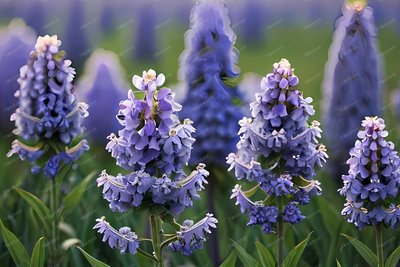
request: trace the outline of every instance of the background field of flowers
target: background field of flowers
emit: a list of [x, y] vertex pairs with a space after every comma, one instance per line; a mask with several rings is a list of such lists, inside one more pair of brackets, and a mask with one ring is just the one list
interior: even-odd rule
[[[35, 230], [34, 213], [12, 188], [16, 186], [45, 195], [47, 191], [45, 179], [38, 175], [31, 175], [30, 165], [6, 156], [14, 137], [11, 131], [14, 124], [7, 119], [17, 105], [10, 92], [15, 86], [19, 73], [16, 62], [26, 63], [28, 53], [22, 44], [5, 46], [10, 34], [20, 34], [32, 50], [35, 42], [34, 35], [57, 34], [63, 42], [61, 48], [65, 50], [76, 68], [77, 94], [86, 97], [92, 117], [98, 119], [94, 125], [87, 125], [90, 148], [79, 160], [73, 175], [69, 177], [64, 189], [66, 193], [90, 172], [95, 171], [99, 173], [104, 169], [116, 174], [120, 170], [104, 147], [106, 140], [98, 137], [95, 133], [112, 133], [115, 128], [113, 118], [117, 111], [107, 100], [117, 103], [125, 97], [128, 89], [133, 87], [130, 82], [133, 75], [152, 68], [165, 75], [169, 86], [181, 100], [184, 93], [178, 80], [179, 56], [184, 49], [184, 35], [189, 27], [190, 10], [195, 1], [181, 1], [73, 0], [69, 1], [14, 0], [0, 2], [0, 150], [0, 218], [20, 239], [31, 252], [34, 242], [41, 236]], [[297, 1], [228, 0], [227, 4], [232, 28], [237, 36], [236, 47], [240, 54], [238, 65], [242, 69], [239, 82], [243, 90], [256, 91], [262, 76], [272, 71], [272, 64], [283, 58], [288, 58], [296, 70], [296, 76], [301, 77], [299, 86], [306, 96], [312, 96], [316, 113], [314, 118], [324, 123], [321, 116], [324, 105], [322, 98], [322, 83], [335, 21], [340, 13], [342, 1], [301, 0]], [[336, 266], [336, 257], [346, 266], [366, 266], [363, 260], [339, 233], [345, 233], [357, 238], [373, 248], [374, 242], [374, 232], [370, 229], [360, 232], [340, 215], [345, 199], [336, 192], [342, 186], [340, 177], [333, 177], [322, 167], [315, 178], [322, 182], [323, 196], [314, 199], [302, 209], [307, 216], [302, 224], [294, 225], [285, 237], [285, 245], [289, 248], [300, 242], [313, 230], [313, 235], [302, 257], [300, 266]], [[87, 188], [79, 205], [65, 220], [69, 224], [63, 225], [62, 236], [80, 238], [82, 247], [92, 255], [113, 266], [147, 266], [151, 262], [139, 255], [121, 255], [100, 241], [101, 237], [92, 229], [94, 220], [104, 214], [110, 222], [120, 225], [134, 225], [142, 232], [149, 232], [144, 216], [136, 216], [130, 211], [119, 214], [110, 211], [94, 179]], [[237, 242], [256, 258], [255, 241], [259, 241], [269, 248], [277, 246], [273, 237], [261, 234], [260, 229], [245, 226], [248, 220], [229, 198], [237, 180], [231, 172], [223, 171], [208, 178], [209, 184], [193, 208], [185, 210], [182, 216], [196, 221], [204, 217], [209, 205], [206, 191], [213, 187], [212, 200], [218, 220], [218, 243], [220, 258], [225, 259], [232, 249], [232, 240]], [[370, 0], [369, 5], [373, 7], [378, 34], [377, 38], [382, 59], [383, 74], [380, 82], [383, 86], [381, 112], [386, 122], [386, 129], [396, 147], [400, 147], [400, 93], [400, 3], [396, 0]], [[204, 250], [195, 252], [191, 257], [183, 257], [178, 254], [169, 254], [168, 259], [171, 266], [212, 266], [209, 241]], [[106, 58], [115, 93], [107, 96], [106, 75], [98, 75], [106, 80], [95, 85], [97, 67], [95, 54]], [[77, 249], [66, 250], [65, 266], [87, 266], [86, 262]], [[400, 244], [400, 236], [395, 232], [386, 231], [384, 235], [385, 250], [391, 251]], [[0, 266], [13, 266], [12, 259], [4, 243], [0, 241]], [[21, 21], [11, 21], [15, 18], [23, 18], [34, 32], [21, 31]], [[113, 51], [114, 56], [98, 49]], [[218, 155], [222, 160], [228, 155]], [[195, 126], [198, 131], [206, 130]]]

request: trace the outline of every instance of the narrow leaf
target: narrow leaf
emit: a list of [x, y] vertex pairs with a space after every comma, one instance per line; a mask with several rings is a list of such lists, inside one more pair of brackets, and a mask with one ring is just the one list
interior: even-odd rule
[[275, 262], [274, 258], [270, 252], [263, 244], [258, 241], [255, 242], [257, 249], [261, 262], [262, 266], [275, 266]]
[[87, 260], [91, 265], [91, 266], [96, 267], [112, 267], [108, 265], [95, 258], [90, 255], [84, 250], [81, 247], [77, 246], [77, 247], [81, 252]]
[[63, 205], [60, 212], [65, 214], [70, 212], [71, 211], [79, 204], [82, 197], [83, 196], [87, 186], [91, 179], [95, 176], [96, 172], [97, 171], [94, 171], [89, 174], [66, 196], [63, 202]]
[[28, 267], [29, 266], [30, 258], [25, 248], [15, 235], [4, 226], [1, 220], [0, 221], [0, 226], [4, 242], [8, 249], [10, 254], [13, 259], [16, 266]]
[[22, 189], [18, 188], [14, 188], [16, 192], [18, 192], [22, 198], [24, 198], [32, 208], [34, 210], [38, 217], [46, 232], [47, 233], [49, 233], [50, 225], [50, 221], [51, 213], [48, 207], [38, 198], [34, 195]]
[[378, 264], [377, 256], [364, 244], [358, 240], [350, 236], [343, 234], [342, 234], [345, 238], [349, 240], [351, 243], [356, 249], [364, 259], [370, 266], [377, 266]]
[[342, 267], [339, 261], [338, 260], [337, 258], [336, 261], [337, 267]]
[[298, 266], [298, 262], [309, 240], [312, 234], [312, 231], [307, 237], [307, 238], [294, 247], [288, 254], [284, 261], [284, 266], [287, 267], [294, 267]]
[[398, 246], [391, 254], [387, 259], [385, 265], [385, 267], [394, 267], [398, 266], [398, 264], [400, 260], [400, 246]]
[[235, 241], [231, 240], [234, 247], [237, 253], [237, 255], [244, 266], [245, 267], [254, 267], [259, 266], [259, 263], [248, 253], [237, 243]]
[[44, 266], [45, 262], [45, 239], [46, 238], [42, 237], [40, 238], [39, 238], [34, 247], [31, 258], [30, 266], [33, 267], [39, 267]]
[[235, 266], [237, 258], [237, 257], [233, 250], [225, 260], [219, 267], [230, 267]]

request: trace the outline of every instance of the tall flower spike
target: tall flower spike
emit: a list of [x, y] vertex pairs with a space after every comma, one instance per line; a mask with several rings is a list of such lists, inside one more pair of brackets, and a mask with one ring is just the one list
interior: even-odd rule
[[383, 85], [381, 81], [381, 69], [376, 37], [377, 31], [374, 23], [373, 10], [369, 7], [365, 7], [357, 1], [353, 8], [344, 3], [342, 10], [342, 16], [336, 21], [332, 44], [329, 53], [329, 58], [326, 64], [323, 86], [324, 100], [324, 118], [326, 126], [326, 133], [328, 144], [331, 148], [331, 170], [333, 176], [339, 178], [341, 174], [346, 172], [345, 161], [345, 156], [356, 140], [359, 123], [364, 117], [373, 114], [380, 114]]
[[[92, 54], [86, 63], [84, 77], [78, 85], [79, 90], [77, 94], [90, 105], [91, 115], [86, 121], [85, 125], [90, 138], [99, 143], [105, 143], [110, 130], [116, 133], [121, 126], [115, 118], [119, 108], [118, 101], [109, 101], [113, 99], [120, 101], [125, 98], [128, 87], [123, 80], [123, 72], [118, 58], [116, 54], [110, 51], [96, 50]], [[106, 125], [109, 127], [102, 127]]]
[[[169, 88], [161, 87], [165, 81], [165, 76], [151, 69], [143, 72], [142, 76], [134, 75], [131, 82], [139, 91], [138, 98], [132, 90], [129, 90], [127, 99], [120, 102], [118, 113], [116, 117], [122, 128], [117, 135], [113, 133], [108, 136], [109, 141], [106, 148], [116, 160], [117, 164], [131, 173], [127, 175], [112, 176], [103, 171], [97, 181], [98, 187], [102, 187], [103, 198], [109, 202], [109, 206], [113, 211], [124, 212], [130, 208], [147, 209], [151, 215], [151, 222], [156, 217], [164, 218], [164, 222], [177, 226], [173, 218], [182, 213], [184, 209], [193, 205], [193, 201], [200, 198], [198, 192], [202, 190], [207, 182], [206, 178], [209, 174], [205, 168], [205, 164], [200, 163], [190, 175], [186, 175], [183, 169], [188, 162], [195, 139], [191, 136], [195, 131], [191, 120], [186, 119], [181, 122], [176, 114], [182, 107], [174, 102], [174, 95]], [[217, 220], [210, 214], [205, 219], [194, 225], [192, 221], [185, 221], [184, 226], [176, 234], [178, 241], [169, 247], [174, 251], [180, 251], [186, 255], [190, 255], [195, 248], [200, 249], [204, 240], [205, 233], [210, 233], [211, 229], [216, 227]], [[108, 239], [111, 234], [105, 235], [104, 240], [113, 240], [109, 245], [114, 248], [119, 234], [115, 231], [110, 231], [115, 235], [114, 239]], [[107, 227], [102, 224], [102, 233], [107, 233]], [[152, 229], [159, 226], [152, 224]], [[153, 214], [155, 209], [157, 213]]]
[[[56, 35], [52, 36], [46, 35], [37, 39], [35, 50], [31, 52], [29, 63], [20, 69], [19, 88], [15, 95], [19, 98], [19, 107], [11, 117], [11, 121], [15, 121], [16, 128], [15, 133], [22, 139], [14, 143], [8, 157], [17, 152], [21, 159], [28, 158], [34, 165], [31, 171], [38, 172], [43, 168], [44, 173], [50, 178], [54, 178], [57, 173], [62, 162], [67, 163], [74, 161], [85, 151], [89, 148], [85, 139], [76, 145], [76, 138], [82, 133], [81, 118], [87, 116], [87, 104], [78, 101], [73, 93], [73, 86], [72, 82], [76, 71], [71, 66], [71, 61], [64, 59], [64, 52], [59, 50], [61, 42]], [[24, 143], [35, 144], [33, 147]], [[38, 153], [42, 156], [37, 157]]]
[[354, 223], [360, 229], [369, 225], [377, 225], [384, 222], [388, 226], [397, 226], [400, 219], [396, 199], [399, 193], [400, 181], [400, 160], [392, 142], [384, 140], [389, 135], [385, 128], [385, 123], [383, 119], [376, 117], [366, 117], [362, 122], [362, 129], [358, 133], [359, 140], [356, 141], [354, 147], [350, 151], [350, 159], [346, 162], [349, 166], [349, 170], [348, 174], [342, 176], [344, 186], [339, 190], [340, 194], [346, 197], [347, 202], [341, 214], [348, 218], [348, 222]]
[[[229, 170], [234, 170], [238, 180], [245, 179], [249, 182], [254, 182], [258, 184], [248, 191], [243, 191], [240, 185], [236, 185], [232, 192], [231, 198], [235, 198], [243, 213], [248, 213], [250, 220], [248, 225], [262, 225], [263, 232], [268, 234], [275, 231], [278, 217], [291, 224], [296, 224], [305, 218], [301, 213], [298, 206], [309, 203], [311, 196], [321, 194], [320, 182], [313, 180], [316, 167], [321, 167], [327, 158], [326, 149], [319, 141], [321, 137], [321, 130], [317, 121], [309, 122], [309, 117], [315, 113], [311, 105], [312, 99], [303, 97], [302, 93], [298, 90], [299, 79], [294, 73], [289, 60], [282, 59], [273, 65], [273, 72], [266, 75], [261, 82], [261, 92], [256, 93], [255, 101], [250, 104], [252, 118], [244, 118], [239, 121], [240, 128], [239, 132], [240, 140], [237, 145], [237, 152], [228, 154], [227, 161], [230, 166]], [[272, 203], [268, 200], [268, 205], [264, 200], [254, 201], [249, 198], [259, 189], [266, 195], [276, 199]], [[281, 203], [277, 199], [282, 199]]]
[[187, 92], [186, 98], [183, 102], [182, 116], [191, 118], [200, 130], [196, 134], [197, 145], [193, 151], [190, 163], [204, 162], [208, 164], [214, 164], [225, 165], [220, 155], [225, 155], [234, 149], [238, 127], [236, 123], [242, 115], [240, 110], [233, 102], [240, 99], [241, 95], [237, 87], [232, 85], [232, 79], [238, 77], [239, 71], [236, 65], [238, 58], [238, 52], [233, 46], [236, 38], [231, 28], [226, 7], [222, 1], [215, 1], [207, 0], [199, 2], [191, 11], [191, 29], [186, 33], [185, 42], [186, 50], [180, 55], [180, 62], [179, 79], [184, 82]]
[[137, 9], [137, 21], [135, 29], [134, 38], [134, 48], [133, 50], [135, 59], [143, 61], [151, 61], [155, 59], [156, 47], [156, 30], [155, 32], [157, 22], [156, 21], [157, 17], [156, 16], [154, 7], [148, 3], [142, 3]]
[[68, 23], [66, 24], [65, 35], [64, 40], [66, 49], [69, 53], [69, 56], [75, 63], [79, 70], [82, 66], [86, 59], [90, 53], [90, 46], [88, 38], [88, 34], [86, 32], [87, 27], [83, 27], [85, 24], [85, 17], [84, 13], [85, 7], [85, 2], [80, 0], [73, 0], [68, 2], [70, 2], [70, 6]]
[[28, 27], [20, 20], [12, 20], [7, 28], [0, 33], [1, 37], [0, 48], [0, 56], [3, 67], [0, 68], [0, 133], [8, 134], [12, 130], [12, 125], [9, 120], [12, 113], [18, 105], [18, 101], [14, 96], [15, 92], [17, 91], [19, 86], [17, 80], [20, 67], [26, 63], [26, 58], [34, 45], [36, 40], [36, 36], [32, 29]]

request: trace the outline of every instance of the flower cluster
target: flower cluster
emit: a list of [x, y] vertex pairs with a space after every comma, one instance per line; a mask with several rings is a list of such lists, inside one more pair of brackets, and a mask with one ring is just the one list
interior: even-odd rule
[[360, 0], [350, 7], [346, 0], [342, 9], [342, 16], [337, 19], [332, 43], [329, 52], [329, 58], [326, 65], [323, 85], [324, 99], [324, 117], [326, 128], [326, 136], [331, 158], [328, 165], [332, 176], [339, 178], [341, 174], [347, 172], [346, 165], [347, 155], [356, 140], [360, 121], [366, 116], [381, 114], [382, 92], [384, 85], [382, 81], [380, 58], [376, 38], [377, 33], [372, 8], [363, 6]]
[[182, 54], [180, 60], [180, 80], [183, 81], [188, 92], [183, 104], [182, 116], [190, 118], [202, 131], [196, 132], [197, 147], [193, 150], [190, 163], [194, 164], [200, 162], [224, 166], [225, 163], [221, 155], [225, 155], [234, 149], [237, 136], [238, 126], [236, 122], [243, 116], [240, 109], [234, 102], [242, 98], [237, 86], [231, 81], [239, 75], [239, 71], [236, 66], [238, 59], [238, 53], [233, 45], [236, 38], [230, 26], [227, 10], [222, 1], [212, 1], [208, 0], [199, 2], [191, 11], [191, 28], [186, 34], [185, 43], [186, 49]]
[[[299, 80], [287, 59], [283, 59], [273, 65], [273, 72], [266, 75], [261, 82], [262, 92], [256, 94], [256, 100], [250, 104], [252, 118], [244, 118], [238, 122], [241, 127], [239, 131], [240, 139], [237, 145], [238, 153], [230, 153], [227, 158], [227, 162], [230, 166], [229, 170], [234, 170], [238, 180], [246, 179], [250, 182], [257, 181], [257, 186], [248, 191], [243, 191], [239, 185], [234, 188], [231, 198], [236, 198], [236, 204], [240, 205], [242, 213], [248, 212], [250, 219], [249, 225], [261, 224], [265, 233], [273, 232], [279, 216], [282, 216], [284, 221], [293, 224], [299, 223], [304, 217], [297, 206], [309, 203], [311, 196], [320, 194], [322, 190], [318, 181], [312, 179], [315, 175], [315, 167], [321, 167], [328, 157], [324, 146], [317, 141], [321, 136], [321, 130], [317, 121], [308, 122], [309, 117], [315, 113], [311, 105], [312, 99], [303, 97], [302, 93], [297, 88]], [[269, 197], [265, 200], [253, 202], [249, 197], [259, 188]], [[278, 200], [271, 201], [274, 197], [281, 199], [281, 205]]]
[[384, 140], [389, 135], [385, 128], [385, 124], [383, 119], [376, 117], [367, 117], [362, 122], [363, 129], [358, 132], [358, 139], [353, 147], [350, 151], [350, 159], [346, 162], [349, 166], [349, 174], [341, 176], [345, 185], [339, 190], [340, 194], [346, 197], [347, 202], [341, 214], [348, 217], [348, 222], [354, 223], [359, 229], [369, 225], [376, 225], [383, 223], [387, 226], [397, 227], [400, 220], [400, 207], [393, 203], [399, 192], [400, 182], [400, 160], [392, 142]]
[[[103, 188], [103, 197], [109, 202], [109, 206], [113, 211], [124, 212], [131, 208], [136, 208], [154, 210], [162, 210], [163, 214], [174, 217], [181, 213], [185, 208], [193, 206], [193, 201], [200, 198], [198, 192], [202, 190], [207, 182], [206, 178], [209, 174], [204, 164], [200, 163], [195, 171], [188, 175], [183, 170], [189, 159], [192, 147], [195, 140], [191, 135], [196, 131], [190, 120], [186, 119], [181, 123], [176, 114], [182, 107], [174, 102], [174, 95], [169, 88], [159, 88], [164, 82], [166, 77], [162, 74], [156, 75], [155, 71], [150, 69], [148, 72], [144, 71], [142, 77], [135, 75], [132, 80], [133, 85], [140, 91], [141, 98], [136, 97], [132, 89], [128, 93], [128, 99], [120, 102], [120, 109], [116, 117], [123, 128], [118, 131], [118, 135], [113, 133], [108, 137], [109, 141], [106, 148], [116, 160], [118, 165], [131, 172], [126, 175], [119, 174], [115, 176], [109, 175], [104, 169], [97, 181], [97, 185]], [[188, 254], [193, 250], [193, 246], [185, 245], [179, 246], [175, 245], [173, 250]], [[211, 218], [209, 225], [215, 227], [216, 219], [211, 216], [206, 216]], [[205, 237], [195, 230], [196, 238], [202, 239]], [[209, 228], [204, 225], [204, 231], [209, 232]], [[178, 239], [181, 234], [183, 230], [177, 233]], [[184, 228], [191, 229], [197, 225]], [[201, 248], [197, 244], [195, 248]]]
[[[58, 50], [61, 43], [56, 36], [46, 36], [38, 38], [35, 49], [31, 54], [28, 64], [21, 68], [19, 81], [20, 87], [15, 95], [19, 98], [19, 107], [11, 117], [11, 121], [15, 121], [16, 128], [15, 132], [21, 139], [13, 142], [12, 148], [8, 154], [10, 156], [15, 153], [23, 160], [27, 159], [33, 164], [32, 171], [37, 172], [41, 170], [50, 178], [54, 178], [58, 171], [62, 162], [67, 163], [74, 161], [88, 148], [87, 142], [83, 140], [75, 145], [75, 139], [82, 133], [81, 118], [87, 116], [87, 104], [79, 103], [73, 93], [74, 88], [72, 84], [75, 72], [71, 65], [71, 61], [64, 59], [64, 51]], [[74, 146], [69, 148], [70, 144]]]

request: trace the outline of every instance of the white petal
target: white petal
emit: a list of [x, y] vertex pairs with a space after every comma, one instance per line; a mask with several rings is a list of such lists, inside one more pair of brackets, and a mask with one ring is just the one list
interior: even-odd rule
[[132, 82], [135, 87], [140, 90], [143, 90], [143, 78], [137, 75], [134, 75], [132, 79]]
[[160, 86], [164, 84], [165, 80], [165, 75], [161, 73], [161, 74], [158, 75], [156, 81], [157, 86]]

